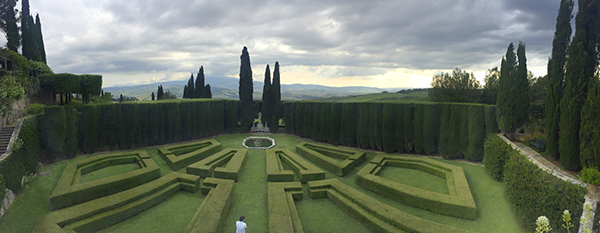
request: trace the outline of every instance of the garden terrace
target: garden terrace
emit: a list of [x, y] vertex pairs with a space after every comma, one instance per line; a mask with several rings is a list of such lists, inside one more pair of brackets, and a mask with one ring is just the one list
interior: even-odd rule
[[[160, 172], [159, 168], [146, 152], [142, 150], [134, 151], [99, 155], [83, 160], [71, 163], [66, 167], [50, 198], [51, 209], [58, 209], [73, 205], [78, 204], [104, 196], [112, 194], [143, 184], [160, 177]], [[140, 167], [140, 169], [96, 180], [80, 183], [81, 176], [87, 173], [114, 165], [122, 164], [137, 163]]]
[[[357, 184], [367, 189], [399, 202], [434, 212], [459, 218], [474, 220], [477, 215], [477, 209], [466, 178], [462, 168], [426, 158], [391, 155], [377, 155], [371, 162], [358, 172], [356, 179]], [[449, 194], [444, 194], [421, 189], [386, 179], [376, 175], [388, 166], [406, 168], [419, 170], [445, 179], [448, 187]]]

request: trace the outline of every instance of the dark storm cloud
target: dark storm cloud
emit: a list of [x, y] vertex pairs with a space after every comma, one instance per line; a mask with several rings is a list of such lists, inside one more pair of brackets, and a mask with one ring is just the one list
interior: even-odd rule
[[[239, 55], [243, 46], [248, 46], [253, 64], [272, 64], [277, 60], [286, 65], [317, 66], [342, 66], [322, 73], [330, 77], [349, 75], [362, 76], [385, 73], [385, 68], [434, 69], [470, 68], [487, 69], [490, 64], [500, 60], [510, 42], [526, 42], [528, 56], [540, 56], [534, 60], [545, 61], [549, 54], [559, 0], [501, 0], [464, 0], [454, 1], [436, 0], [402, 1], [391, 0], [369, 1], [356, 0], [292, 1], [241, 1], [235, 0], [209, 1], [107, 0], [91, 3], [86, 1], [75, 3], [89, 15], [76, 15], [73, 10], [68, 12], [69, 21], [60, 21], [60, 17], [51, 15], [54, 8], [38, 9], [43, 19], [48, 16], [50, 23], [44, 24], [45, 39], [52, 44], [48, 45], [51, 65], [61, 71], [76, 72], [197, 72], [197, 68], [202, 64], [212, 76], [235, 75], [239, 70]], [[72, 26], [63, 29], [60, 25], [70, 22], [81, 27]], [[255, 73], [262, 73], [263, 67], [256, 67]]]

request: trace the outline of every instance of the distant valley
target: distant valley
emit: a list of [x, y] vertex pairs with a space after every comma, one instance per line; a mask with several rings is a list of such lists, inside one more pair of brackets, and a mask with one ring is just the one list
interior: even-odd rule
[[[281, 84], [282, 100], [305, 100], [340, 96], [359, 95], [376, 93], [380, 93], [385, 91], [394, 92], [407, 88], [386, 89], [378, 88], [357, 86], [343, 87], [333, 87], [309, 84]], [[156, 92], [158, 85], [163, 85], [164, 91], [170, 91], [175, 94], [178, 98], [182, 98], [184, 85], [187, 85], [187, 80], [182, 80], [178, 81], [172, 81], [142, 85], [120, 86], [107, 87], [103, 88], [104, 92], [109, 92], [117, 97], [121, 94], [124, 96], [135, 97], [141, 100], [151, 100], [151, 92]], [[207, 77], [205, 83], [211, 85], [211, 90], [213, 98], [218, 99], [238, 99], [238, 95], [239, 79], [228, 77]], [[254, 81], [254, 99], [261, 99], [262, 96], [263, 82]]]

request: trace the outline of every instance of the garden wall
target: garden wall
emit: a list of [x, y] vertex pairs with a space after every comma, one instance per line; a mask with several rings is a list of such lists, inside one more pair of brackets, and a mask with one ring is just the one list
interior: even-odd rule
[[386, 103], [372, 102], [350, 103], [319, 102], [293, 101], [284, 103], [284, 116], [287, 133], [336, 145], [342, 145], [384, 151], [388, 153], [396, 152], [401, 153], [433, 154], [439, 152], [441, 156], [448, 159], [463, 158], [473, 161], [480, 161], [483, 157], [483, 142], [486, 135], [498, 132], [495, 106], [477, 104], [455, 103]]

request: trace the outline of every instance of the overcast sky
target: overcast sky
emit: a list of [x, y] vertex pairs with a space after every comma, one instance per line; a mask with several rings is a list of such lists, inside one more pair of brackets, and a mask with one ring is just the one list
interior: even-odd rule
[[[408, 87], [429, 87], [433, 75], [456, 67], [474, 73], [482, 83], [486, 70], [499, 65], [509, 43], [523, 41], [526, 45], [528, 68], [537, 76], [545, 76], [560, 0], [402, 0], [321, 0], [317, 1], [297, 0], [275, 1], [241, 0], [197, 1], [184, 0], [30, 0], [32, 14], [40, 13], [48, 63], [54, 72], [87, 73], [101, 74], [104, 78], [104, 87], [137, 83], [141, 84], [186, 79], [203, 64], [206, 76], [219, 77], [223, 76], [238, 77], [241, 51], [244, 46], [248, 46], [255, 80], [263, 81], [266, 65], [279, 61], [281, 66], [281, 82], [285, 84], [299, 83], [335, 86]], [[5, 46], [7, 40], [2, 36], [0, 43]]]

